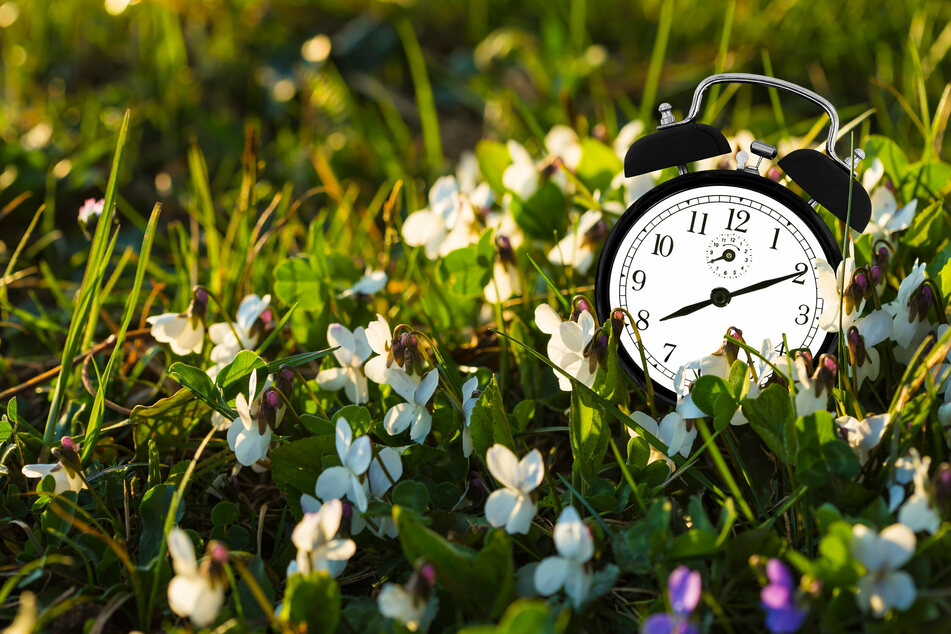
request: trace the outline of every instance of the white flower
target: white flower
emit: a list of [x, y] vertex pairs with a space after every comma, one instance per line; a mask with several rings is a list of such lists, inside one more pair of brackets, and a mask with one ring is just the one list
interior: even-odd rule
[[633, 177], [627, 177], [622, 169], [612, 180], [610, 187], [612, 190], [624, 187], [624, 205], [629, 206], [644, 194], [653, 189], [655, 185], [655, 181], [650, 173], [641, 174]]
[[368, 401], [368, 385], [362, 369], [363, 364], [372, 353], [364, 328], [359, 326], [352, 332], [339, 323], [331, 323], [328, 328], [327, 336], [329, 345], [336, 348], [333, 353], [341, 367], [325, 369], [319, 372], [316, 378], [321, 389], [333, 391], [343, 388], [348, 399], [355, 404], [362, 404]]
[[907, 361], [918, 346], [928, 330], [928, 324], [917, 319], [909, 320], [909, 301], [914, 293], [926, 279], [924, 263], [916, 264], [908, 275], [900, 283], [896, 299], [882, 307], [891, 315], [893, 320], [890, 338], [896, 343], [899, 361], [903, 360], [900, 352], [904, 351], [909, 355]]
[[876, 157], [870, 164], [868, 164], [863, 174], [862, 181], [863, 188], [867, 191], [871, 191], [880, 180], [884, 174], [884, 165], [880, 158]]
[[387, 274], [383, 271], [375, 271], [367, 269], [363, 277], [359, 280], [350, 288], [345, 290], [338, 295], [339, 298], [344, 298], [359, 294], [368, 296], [377, 293], [385, 287], [388, 280]]
[[206, 570], [200, 570], [197, 564], [194, 548], [190, 537], [181, 529], [173, 527], [167, 537], [168, 549], [176, 576], [169, 582], [167, 594], [169, 605], [174, 613], [183, 617], [188, 617], [195, 626], [200, 628], [211, 624], [217, 617], [223, 604], [225, 585], [224, 581], [216, 578]]
[[871, 611], [874, 616], [883, 617], [892, 607], [902, 610], [908, 609], [915, 601], [917, 592], [913, 579], [907, 572], [899, 570], [914, 554], [916, 546], [915, 535], [909, 528], [901, 524], [894, 524], [884, 529], [878, 534], [861, 524], [853, 525], [850, 552], [866, 568], [866, 573], [858, 582], [857, 603], [863, 611]]
[[[535, 321], [541, 331], [551, 336], [547, 346], [548, 357], [553, 363], [588, 387], [594, 385], [597, 369], [591, 371], [589, 361], [584, 354], [584, 350], [594, 335], [596, 328], [595, 321], [589, 310], [581, 310], [577, 321], [563, 321], [549, 304], [541, 304], [535, 310]], [[553, 370], [562, 391], [571, 391], [573, 383], [567, 378]]]
[[427, 373], [420, 382], [400, 368], [391, 368], [386, 371], [386, 382], [407, 401], [390, 408], [384, 417], [384, 427], [389, 434], [395, 436], [410, 428], [410, 438], [421, 445], [430, 431], [432, 423], [432, 416], [426, 406], [438, 386], [439, 379], [438, 370], [434, 369]]
[[926, 478], [928, 469], [930, 465], [930, 456], [923, 460], [916, 448], [912, 447], [907, 453], [896, 460], [894, 466], [894, 482], [889, 488], [889, 511], [895, 511], [901, 504], [905, 497], [905, 485], [919, 478]]
[[862, 346], [865, 350], [866, 358], [858, 366], [857, 378], [859, 388], [867, 380], [874, 380], [878, 378], [880, 367], [880, 353], [873, 347], [888, 338], [891, 333], [893, 321], [891, 315], [884, 310], [876, 310], [868, 315], [857, 320], [854, 325], [862, 339]]
[[66, 491], [71, 491], [78, 492], [87, 487], [85, 483], [80, 475], [65, 466], [60, 462], [46, 464], [42, 463], [34, 464], [26, 464], [21, 468], [21, 472], [24, 476], [32, 478], [45, 478], [48, 474], [54, 478], [55, 486], [54, 493], [58, 495]]
[[613, 145], [613, 149], [620, 160], [624, 160], [628, 150], [635, 140], [640, 136], [644, 129], [643, 123], [639, 120], [633, 120], [626, 124], [619, 130]]
[[483, 293], [486, 301], [492, 304], [506, 301], [514, 295], [520, 295], [523, 290], [518, 267], [513, 263], [507, 261], [500, 256], [495, 259], [492, 278], [484, 288]]
[[427, 600], [422, 596], [406, 590], [403, 586], [389, 582], [384, 584], [377, 599], [380, 612], [384, 617], [396, 620], [403, 624], [408, 631], [417, 631], [420, 627], [427, 609]]
[[545, 138], [545, 146], [549, 153], [562, 159], [565, 165], [573, 171], [577, 169], [582, 157], [582, 148], [577, 133], [569, 127], [564, 125], [555, 125], [550, 129]]
[[834, 272], [831, 267], [826, 261], [817, 257], [814, 262], [817, 272], [817, 280], [818, 290], [824, 301], [824, 308], [818, 322], [819, 327], [828, 332], [837, 332], [839, 328], [840, 302], [846, 311], [842, 317], [842, 330], [846, 332], [861, 312], [865, 303], [864, 299], [856, 305], [849, 311], [847, 307], [848, 302], [841, 297], [840, 289], [848, 288], [852, 282], [852, 277], [855, 271], [855, 259], [850, 257], [842, 261]]
[[227, 434], [229, 446], [234, 453], [238, 462], [246, 467], [266, 458], [272, 434], [270, 426], [261, 420], [262, 395], [257, 395], [257, 372], [251, 372], [249, 382], [248, 398], [243, 393], [239, 393], [236, 398], [236, 408], [239, 416], [231, 422]]
[[[659, 424], [647, 414], [641, 411], [634, 411], [629, 417], [667, 446], [667, 455], [672, 458], [679, 453], [684, 457], [689, 457], [694, 441], [697, 435], [697, 429], [694, 425], [688, 430], [686, 422], [682, 415], [676, 411], [667, 414]], [[628, 430], [634, 435], [633, 430]]]
[[157, 341], [169, 344], [173, 352], [178, 355], [185, 355], [191, 353], [200, 353], [203, 345], [208, 296], [204, 289], [198, 288], [195, 292], [192, 300], [187, 310], [182, 313], [166, 313], [149, 317], [147, 321], [151, 326], [151, 334]]
[[78, 215], [78, 221], [83, 225], [88, 225], [92, 218], [101, 216], [104, 209], [104, 199], [87, 198], [79, 210]]
[[860, 421], [854, 417], [846, 415], [836, 418], [835, 422], [845, 434], [845, 439], [863, 466], [868, 462], [870, 452], [879, 444], [888, 425], [890, 418], [890, 413], [878, 414], [880, 415], [869, 416]]
[[[400, 454], [406, 448], [381, 447], [371, 461], [364, 484], [364, 490], [368, 498], [382, 499], [383, 495], [402, 477], [403, 469]], [[391, 517], [383, 516], [373, 518], [369, 521], [359, 513], [354, 513], [351, 519], [350, 533], [354, 535], [359, 534], [365, 528], [369, 526], [372, 533], [379, 537], [387, 536], [393, 538], [398, 537], [398, 530]]]
[[[820, 366], [810, 377], [805, 360], [802, 356], [797, 356], [793, 364], [793, 377], [796, 390], [795, 401], [797, 417], [807, 416], [819, 411], [825, 411], [831, 389], [827, 384], [831, 381], [828, 378], [830, 371], [834, 378], [835, 363], [828, 357], [819, 360], [825, 367]], [[823, 380], [817, 380], [823, 373], [827, 377]]]
[[[914, 491], [901, 508], [898, 515], [899, 522], [915, 532], [922, 531], [932, 534], [937, 531], [941, 521], [937, 512], [931, 505], [927, 490], [928, 473], [932, 459], [927, 456], [921, 457], [916, 448], [912, 448], [905, 460], [911, 463], [912, 478], [914, 483]], [[903, 479], [908, 478], [906, 473]]]
[[473, 448], [471, 435], [470, 422], [472, 412], [482, 393], [478, 389], [478, 378], [474, 375], [464, 383], [462, 387], [462, 410], [464, 418], [464, 424], [462, 433], [463, 451], [466, 457], [470, 456]]
[[509, 534], [528, 533], [531, 523], [537, 512], [537, 505], [532, 501], [531, 494], [540, 484], [544, 475], [544, 466], [541, 453], [535, 448], [519, 461], [513, 452], [503, 445], [495, 444], [486, 452], [486, 462], [491, 475], [505, 487], [493, 491], [486, 500], [485, 511], [487, 521], [494, 527], [504, 526]]
[[259, 298], [255, 293], [242, 298], [237, 313], [237, 320], [230, 325], [226, 322], [215, 323], [209, 326], [209, 336], [214, 345], [209, 358], [215, 364], [207, 371], [213, 380], [219, 371], [234, 360], [235, 356], [243, 349], [251, 349], [257, 345], [260, 334], [259, 329], [254, 326], [267, 309], [271, 298], [269, 294]]
[[891, 234], [908, 228], [915, 214], [918, 200], [914, 198], [899, 211], [896, 200], [891, 191], [886, 186], [879, 186], [871, 194], [871, 218], [864, 232], [874, 235], [873, 240], [890, 237]]
[[470, 193], [461, 192], [455, 176], [443, 176], [435, 182], [429, 193], [429, 207], [410, 214], [403, 224], [401, 235], [408, 246], [424, 246], [427, 258], [432, 259], [473, 243], [481, 234], [475, 209], [484, 210], [492, 204], [491, 190], [485, 182]]
[[308, 574], [313, 571], [327, 571], [334, 579], [343, 571], [347, 562], [355, 553], [356, 545], [354, 541], [337, 537], [342, 514], [342, 504], [339, 499], [331, 499], [319, 507], [316, 512], [307, 512], [292, 532], [292, 541], [298, 549], [296, 559], [288, 565], [287, 576], [295, 573]]
[[601, 240], [591, 240], [587, 234], [594, 229], [602, 219], [601, 211], [589, 210], [579, 217], [575, 225], [546, 255], [552, 264], [574, 267], [580, 273], [584, 274], [594, 261], [595, 252], [600, 246]]
[[377, 313], [377, 319], [370, 323], [365, 330], [365, 336], [370, 349], [377, 355], [367, 361], [363, 368], [366, 377], [378, 384], [386, 384], [385, 373], [387, 369], [387, 362], [390, 356], [390, 349], [393, 337], [387, 320], [381, 315]]
[[566, 594], [571, 598], [576, 606], [581, 605], [587, 596], [592, 582], [591, 574], [585, 569], [585, 564], [593, 557], [594, 546], [590, 530], [582, 521], [574, 507], [568, 505], [560, 515], [554, 530], [554, 542], [559, 555], [544, 558], [535, 569], [534, 577], [535, 587], [540, 594], [547, 596], [552, 594], [564, 585]]
[[512, 162], [503, 173], [503, 185], [522, 200], [527, 200], [537, 191], [539, 184], [539, 173], [534, 161], [523, 146], [514, 140], [509, 140], [507, 146]]
[[317, 497], [326, 500], [348, 498], [361, 512], [367, 510], [367, 495], [360, 477], [368, 470], [372, 451], [370, 438], [364, 434], [354, 441], [352, 431], [347, 420], [340, 416], [336, 424], [336, 450], [342, 464], [324, 469], [318, 478], [315, 489]]

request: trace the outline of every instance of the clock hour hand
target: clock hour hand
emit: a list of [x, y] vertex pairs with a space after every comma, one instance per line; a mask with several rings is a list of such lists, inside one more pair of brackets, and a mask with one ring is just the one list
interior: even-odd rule
[[731, 261], [735, 259], [735, 253], [732, 249], [728, 248], [724, 250], [723, 255], [707, 262], [711, 264], [718, 261], [722, 260]]
[[797, 270], [796, 272], [786, 275], [761, 281], [732, 292], [720, 287], [714, 289], [711, 293], [710, 299], [698, 302], [684, 307], [660, 319], [660, 321], [687, 315], [697, 311], [710, 305], [716, 305], [722, 307], [730, 303], [732, 298], [741, 295], [764, 289], [789, 279], [802, 275], [804, 271]]

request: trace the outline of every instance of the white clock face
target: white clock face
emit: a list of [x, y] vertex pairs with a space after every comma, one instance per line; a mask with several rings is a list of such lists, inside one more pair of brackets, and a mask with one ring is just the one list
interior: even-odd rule
[[[681, 367], [718, 349], [729, 326], [740, 329], [746, 342], [756, 348], [768, 337], [779, 351], [785, 333], [790, 349], [809, 348], [816, 352], [827, 334], [818, 328], [818, 318], [823, 310], [823, 300], [818, 290], [814, 259], [829, 259], [812, 230], [793, 210], [771, 196], [733, 185], [705, 185], [676, 193], [650, 206], [626, 231], [612, 257], [606, 281], [611, 307], [625, 307], [637, 322], [652, 382], [674, 392], [674, 377]], [[642, 366], [633, 328], [627, 324], [620, 343], [637, 366]]]

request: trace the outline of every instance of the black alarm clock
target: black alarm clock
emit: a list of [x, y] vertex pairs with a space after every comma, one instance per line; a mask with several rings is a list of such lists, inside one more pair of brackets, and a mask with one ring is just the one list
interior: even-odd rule
[[[675, 121], [668, 104], [660, 105], [661, 121], [657, 131], [638, 139], [628, 150], [624, 163], [627, 178], [677, 165], [680, 174], [639, 197], [619, 219], [605, 241], [598, 265], [595, 286], [597, 313], [605, 321], [613, 308], [624, 307], [635, 321], [643, 347], [644, 366], [632, 324], [627, 324], [620, 338], [619, 356], [622, 367], [642, 386], [649, 374], [657, 397], [672, 405], [676, 400], [675, 377], [681, 367], [716, 350], [729, 327], [739, 328], [748, 342], [756, 346], [767, 337], [776, 343], [780, 353], [784, 334], [790, 349], [809, 349], [814, 357], [833, 350], [837, 339], [817, 326], [824, 308], [815, 261], [822, 258], [835, 269], [842, 257], [835, 238], [814, 209], [819, 203], [854, 230], [863, 231], [871, 215], [870, 197], [853, 175], [853, 161], [865, 156], [859, 150], [847, 163], [836, 156], [834, 145], [839, 123], [836, 110], [826, 99], [800, 86], [774, 78], [751, 74], [729, 73], [709, 76], [696, 87], [690, 109], [684, 120]], [[687, 171], [688, 163], [733, 152], [724, 135], [714, 127], [696, 121], [705, 91], [716, 83], [743, 83], [764, 85], [792, 92], [821, 106], [831, 119], [825, 154], [812, 149], [798, 149], [779, 159], [778, 165], [787, 176], [812, 198], [808, 202], [791, 190], [759, 174], [758, 166], [748, 166], [749, 152], [739, 151], [736, 170]], [[775, 159], [777, 148], [754, 140], [749, 151], [763, 159]]]

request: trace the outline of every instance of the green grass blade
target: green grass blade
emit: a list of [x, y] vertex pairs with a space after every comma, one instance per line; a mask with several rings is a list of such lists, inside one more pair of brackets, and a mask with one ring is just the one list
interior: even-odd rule
[[435, 102], [422, 51], [412, 25], [408, 19], [402, 19], [395, 24], [406, 54], [414, 86], [420, 119], [427, 162], [431, 172], [437, 172], [441, 169], [443, 158], [442, 147]]
[[116, 342], [99, 383], [81, 451], [81, 461], [86, 464], [95, 447], [101, 432], [104, 415], [105, 393], [117, 362], [121, 358], [126, 333], [136, 310], [144, 276], [149, 262], [152, 246], [161, 210], [161, 204], [155, 204], [141, 246], [133, 287], [127, 298], [120, 328], [116, 336]]
[[665, 0], [662, 6], [661, 13], [645, 85], [640, 108], [639, 119], [646, 124], [651, 120], [651, 112], [654, 108], [662, 68], [672, 23], [674, 8], [674, 0]]

